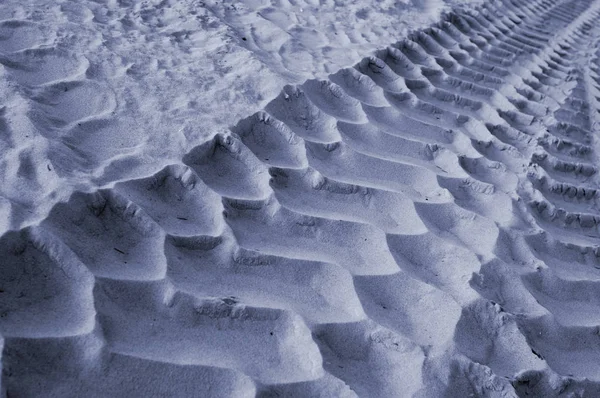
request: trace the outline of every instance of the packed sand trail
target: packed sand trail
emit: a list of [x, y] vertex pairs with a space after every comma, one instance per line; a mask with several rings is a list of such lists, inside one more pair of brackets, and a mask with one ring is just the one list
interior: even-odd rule
[[[266, 33], [255, 26], [246, 40], [253, 60], [272, 69], [254, 78], [268, 86], [290, 80], [274, 98], [246, 98], [254, 110], [219, 131], [193, 128], [198, 116], [179, 131], [167, 131], [172, 122], [217, 109], [219, 98], [208, 108], [183, 107], [176, 97], [139, 105], [138, 114], [163, 111], [174, 119], [143, 118], [138, 126], [135, 113], [118, 117], [128, 93], [107, 88], [98, 77], [164, 72], [159, 61], [119, 68], [116, 58], [101, 64], [32, 42], [43, 25], [14, 18], [0, 22], [0, 60], [7, 105], [0, 109], [3, 156], [3, 234], [0, 239], [0, 340], [2, 372], [0, 391], [5, 397], [162, 397], [600, 397], [600, 184], [597, 137], [600, 93], [600, 1], [500, 0], [446, 12], [432, 25], [411, 31], [348, 68], [313, 70], [345, 47], [305, 48], [304, 63], [294, 63], [294, 42], [260, 41]], [[34, 125], [44, 138], [25, 145], [24, 125]], [[227, 19], [233, 30], [252, 23], [248, 13]], [[191, 89], [175, 79], [183, 99]], [[271, 19], [280, 23], [286, 15], [270, 10]], [[227, 108], [208, 124], [226, 120]], [[82, 13], [80, 22], [103, 16]], [[226, 9], [213, 9], [213, 15], [225, 17]], [[351, 40], [348, 48], [357, 51], [359, 41]], [[138, 43], [136, 34], [119, 38]], [[299, 38], [314, 42], [306, 31]], [[317, 78], [305, 80], [309, 69]]]

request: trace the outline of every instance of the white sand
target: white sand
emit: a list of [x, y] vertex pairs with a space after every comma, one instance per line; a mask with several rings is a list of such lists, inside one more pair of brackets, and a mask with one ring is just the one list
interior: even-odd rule
[[8, 397], [600, 397], [600, 190], [596, 134], [600, 96], [600, 0], [507, 0], [458, 2], [428, 1], [143, 1], [94, 1], [22, 2], [11, 0], [0, 4], [0, 274], [0, 395]]

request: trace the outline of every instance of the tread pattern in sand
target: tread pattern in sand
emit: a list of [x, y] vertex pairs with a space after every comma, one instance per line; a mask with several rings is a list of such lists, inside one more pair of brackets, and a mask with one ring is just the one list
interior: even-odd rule
[[[600, 53], [593, 50], [599, 39], [600, 2], [594, 1], [540, 0], [529, 2], [502, 0], [471, 11], [452, 11], [435, 25], [415, 33], [324, 80], [312, 80], [298, 86], [288, 86], [264, 109], [189, 151], [182, 160], [147, 178], [125, 181], [94, 193], [75, 192], [68, 201], [56, 205], [40, 225], [2, 235], [0, 247], [6, 260], [0, 267], [0, 346], [2, 350], [2, 389], [9, 396], [161, 396], [260, 397], [283, 396], [361, 397], [498, 396], [599, 396], [600, 392], [599, 338], [600, 272], [597, 133], [600, 80]], [[102, 111], [91, 101], [89, 109], [73, 108], [54, 124], [60, 127]], [[57, 87], [52, 80], [39, 99], [40, 119], [48, 106], [68, 106], [71, 97], [65, 93], [58, 105], [44, 103]], [[9, 35], [1, 43], [13, 50], [29, 45]], [[10, 71], [25, 84], [38, 84], [27, 71]], [[87, 92], [88, 86], [78, 83], [69, 89]], [[52, 63], [53, 53], [39, 59]], [[1, 36], [11, 25], [0, 25]]]

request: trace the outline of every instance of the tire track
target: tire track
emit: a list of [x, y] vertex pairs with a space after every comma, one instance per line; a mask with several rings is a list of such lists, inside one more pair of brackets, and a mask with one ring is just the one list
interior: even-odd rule
[[[596, 138], [599, 58], [588, 49], [590, 41], [597, 42], [600, 2], [543, 0], [524, 3], [506, 0], [471, 11], [454, 11], [430, 28], [419, 31], [329, 78], [286, 87], [266, 108], [191, 150], [182, 160], [145, 179], [126, 181], [94, 193], [75, 193], [68, 202], [56, 205], [39, 227], [2, 236], [14, 257], [32, 252], [37, 268], [50, 270], [65, 292], [48, 305], [65, 322], [59, 336], [38, 326], [33, 337], [1, 315], [2, 311], [26, 319], [30, 304], [18, 296], [0, 296], [0, 333], [3, 337], [3, 389], [36, 396], [60, 379], [55, 395], [74, 394], [64, 389], [86, 373], [92, 380], [109, 380], [102, 370], [141, 366], [145, 375], [189, 375], [178, 394], [213, 383], [209, 396], [462, 396], [595, 396], [600, 390], [597, 360], [598, 340], [599, 271]], [[118, 378], [96, 394], [122, 393]], [[40, 272], [22, 274], [19, 285], [31, 284]], [[48, 347], [44, 365], [33, 357], [43, 344]], [[13, 274], [4, 273], [0, 283], [12, 283]], [[69, 369], [61, 373], [47, 367], [49, 363]], [[72, 277], [87, 281], [76, 289]]]

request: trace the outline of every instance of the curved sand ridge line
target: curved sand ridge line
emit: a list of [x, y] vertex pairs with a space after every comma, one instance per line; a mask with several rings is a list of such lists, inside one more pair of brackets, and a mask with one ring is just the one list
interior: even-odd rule
[[[1, 388], [8, 395], [40, 396], [125, 395], [422, 397], [437, 396], [595, 396], [600, 395], [598, 317], [600, 271], [598, 233], [596, 129], [600, 55], [590, 50], [599, 38], [600, 3], [550, 0], [522, 3], [508, 0], [446, 15], [441, 21], [325, 79], [288, 87], [264, 109], [189, 151], [182, 160], [145, 179], [124, 181], [96, 193], [74, 193], [68, 201], [56, 205], [39, 225], [1, 236], [5, 260], [0, 277]], [[64, 119], [51, 121], [60, 127], [85, 117], [87, 110], [69, 106], [68, 94], [57, 104], [50, 101], [55, 85], [39, 94], [40, 121], [47, 106], [65, 106]]]
[[[106, 83], [95, 79], [89, 74], [93, 68], [86, 56], [75, 54], [56, 38], [65, 32], [57, 32], [54, 25], [41, 23], [32, 17], [32, 21], [9, 19], [0, 22], [0, 63], [2, 67], [3, 82], [1, 88], [4, 100], [0, 121], [3, 134], [0, 144], [3, 154], [1, 167], [4, 175], [4, 183], [0, 193], [3, 199], [3, 231], [14, 229], [29, 224], [40, 214], [47, 214], [51, 206], [62, 199], [66, 199], [73, 189], [64, 178], [70, 176], [75, 187], [89, 179], [89, 174], [107, 159], [118, 157], [131, 151], [136, 139], [132, 134], [126, 134], [123, 124], [106, 118], [116, 110], [116, 97]], [[122, 134], [114, 134], [115, 130], [120, 128]]]

